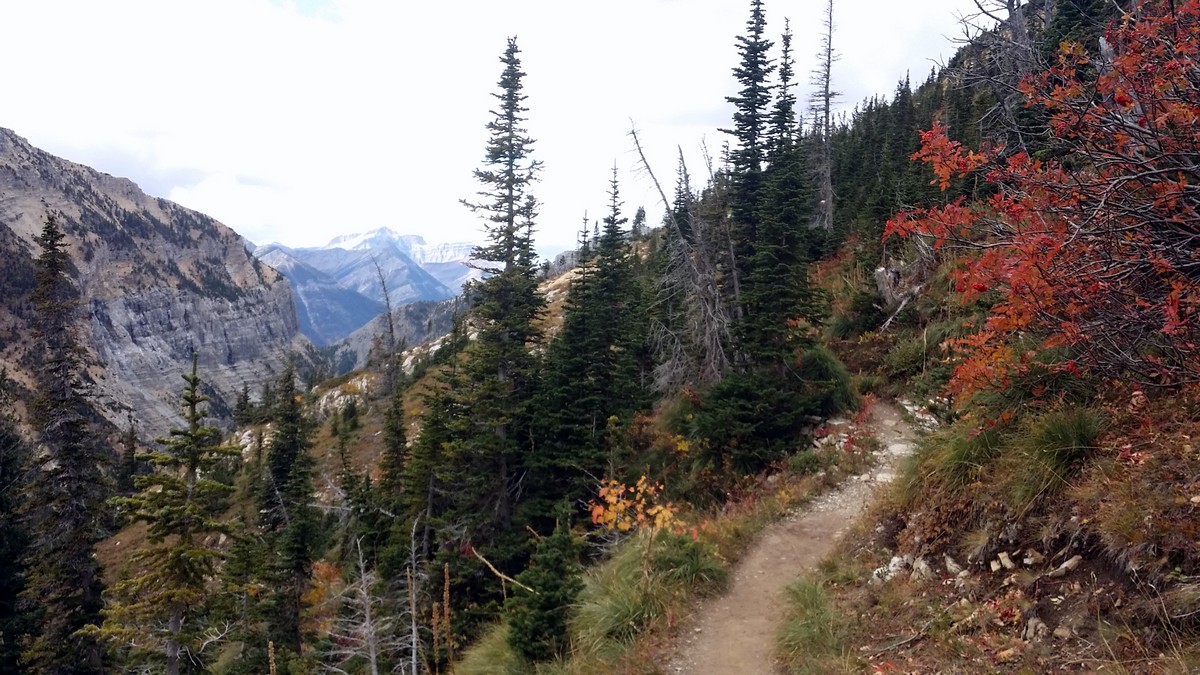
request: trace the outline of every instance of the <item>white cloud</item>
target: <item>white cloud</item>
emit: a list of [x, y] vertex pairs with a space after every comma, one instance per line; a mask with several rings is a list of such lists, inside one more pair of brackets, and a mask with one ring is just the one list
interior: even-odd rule
[[[600, 217], [612, 162], [620, 164], [626, 207], [646, 206], [653, 220], [662, 209], [640, 173], [627, 135], [631, 117], [638, 126], [664, 189], [672, 189], [677, 145], [683, 147], [695, 176], [704, 176], [699, 143], [719, 154], [730, 110], [723, 98], [733, 92], [734, 37], [743, 32], [749, 3], [725, 1], [613, 0], [603, 3], [465, 0], [443, 2], [212, 0], [201, 3], [149, 0], [100, 3], [89, 0], [0, 0], [5, 29], [0, 46], [8, 96], [0, 122], [49, 151], [130, 177], [165, 196], [211, 214], [258, 242], [278, 240], [294, 245], [320, 244], [337, 234], [385, 225], [434, 240], [479, 239], [479, 222], [457, 202], [476, 191], [470, 172], [479, 164], [506, 36], [517, 35], [523, 52], [531, 131], [546, 167], [536, 193], [543, 203], [539, 242], [546, 252], [571, 245], [584, 210]], [[925, 58], [951, 53], [942, 35], [954, 33], [953, 12], [970, 0], [901, 3], [872, 0], [837, 0], [835, 45], [843, 58], [834, 71], [847, 109], [870, 92], [890, 95], [907, 68], [920, 83], [931, 65]], [[767, 0], [772, 34], [791, 17], [800, 74], [810, 71], [820, 32], [819, 2]]]

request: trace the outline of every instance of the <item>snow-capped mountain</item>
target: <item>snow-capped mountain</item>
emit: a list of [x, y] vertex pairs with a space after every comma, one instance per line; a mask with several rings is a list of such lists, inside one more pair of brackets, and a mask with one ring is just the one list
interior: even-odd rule
[[477, 246], [468, 242], [439, 243], [429, 244], [420, 235], [402, 235], [388, 228], [384, 227], [362, 233], [345, 235], [334, 238], [323, 248], [353, 251], [397, 248], [440, 282], [458, 294], [467, 281], [480, 279], [483, 273], [471, 266], [471, 254]]
[[399, 234], [388, 228], [380, 228], [367, 232], [336, 237], [323, 247], [293, 248], [276, 243], [250, 248], [254, 256], [277, 269], [293, 283], [303, 333], [319, 346], [338, 341], [364, 325], [382, 310], [385, 299], [379, 277], [382, 272], [389, 300], [394, 308], [411, 302], [444, 300], [460, 294], [466, 281], [480, 277], [481, 273], [469, 265], [474, 245], [467, 243], [427, 244], [421, 236]]

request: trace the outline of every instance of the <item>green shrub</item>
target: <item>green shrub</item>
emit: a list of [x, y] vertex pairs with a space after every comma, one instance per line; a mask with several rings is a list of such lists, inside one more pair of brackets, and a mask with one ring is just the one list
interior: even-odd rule
[[824, 468], [826, 463], [822, 458], [810, 449], [806, 449], [796, 453], [789, 457], [787, 461], [787, 465], [789, 470], [796, 474], [802, 475], [814, 473]]
[[884, 392], [888, 381], [882, 376], [870, 374], [852, 376], [854, 389], [859, 395], [872, 394], [880, 394]]
[[850, 375], [844, 366], [833, 353], [826, 349], [818, 346], [805, 351], [800, 355], [795, 375], [801, 383], [801, 392], [805, 409], [818, 416], [827, 417], [859, 408], [859, 398], [855, 391]]
[[462, 659], [453, 670], [459, 675], [524, 675], [530, 672], [529, 664], [523, 661], [509, 645], [509, 626], [505, 623], [499, 623], [484, 632], [480, 639], [465, 652]]
[[883, 300], [878, 294], [860, 290], [853, 295], [846, 313], [837, 315], [832, 319], [830, 330], [833, 337], [839, 339], [850, 339], [866, 333], [879, 327], [887, 319], [882, 310]]
[[728, 573], [725, 567], [706, 546], [687, 536], [668, 533], [660, 533], [652, 555], [652, 566], [657, 575], [669, 585], [680, 588], [685, 588], [702, 596], [714, 595], [725, 589], [728, 579]]
[[641, 532], [623, 543], [608, 562], [589, 570], [571, 625], [576, 652], [586, 655], [599, 655], [616, 653], [650, 622], [661, 616], [674, 596], [690, 592], [713, 593], [724, 587], [727, 573], [722, 563], [703, 546], [687, 537], [662, 533], [652, 539], [647, 532]]

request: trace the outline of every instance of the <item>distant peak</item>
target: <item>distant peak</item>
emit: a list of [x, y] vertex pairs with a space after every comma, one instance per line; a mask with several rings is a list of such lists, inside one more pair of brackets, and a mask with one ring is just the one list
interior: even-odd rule
[[329, 241], [325, 248], [332, 248], [355, 249], [375, 241], [395, 241], [405, 239], [411, 240], [415, 235], [403, 236], [388, 227], [382, 227], [363, 233], [357, 233], [338, 236]]

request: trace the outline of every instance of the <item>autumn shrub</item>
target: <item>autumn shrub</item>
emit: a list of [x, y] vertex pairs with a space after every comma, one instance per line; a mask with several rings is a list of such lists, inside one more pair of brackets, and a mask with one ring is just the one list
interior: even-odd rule
[[984, 177], [997, 192], [971, 202], [963, 197], [937, 207], [905, 211], [889, 221], [884, 236], [924, 236], [934, 247], [966, 251], [956, 277], [957, 289], [969, 301], [991, 294], [998, 297], [980, 331], [959, 342], [965, 356], [950, 385], [962, 402], [983, 391], [1000, 391], [1028, 364], [1029, 349], [1014, 349], [1015, 341], [1034, 340], [1034, 351], [1053, 350], [1064, 358], [1044, 364], [1050, 371], [1086, 371], [1114, 381], [1131, 375], [1160, 384], [1193, 382], [1200, 374], [1200, 283], [1194, 245], [1200, 202], [1193, 187], [1198, 106], [1194, 92], [1200, 49], [1200, 3], [1145, 0], [1104, 34], [1113, 56], [1097, 74], [1083, 45], [1067, 42], [1060, 46], [1054, 66], [1025, 78], [1018, 87], [1028, 107], [1047, 119], [1044, 160], [998, 145], [976, 152], [949, 138], [940, 123], [922, 135], [921, 148], [912, 157], [928, 163], [943, 191], [959, 178]]

